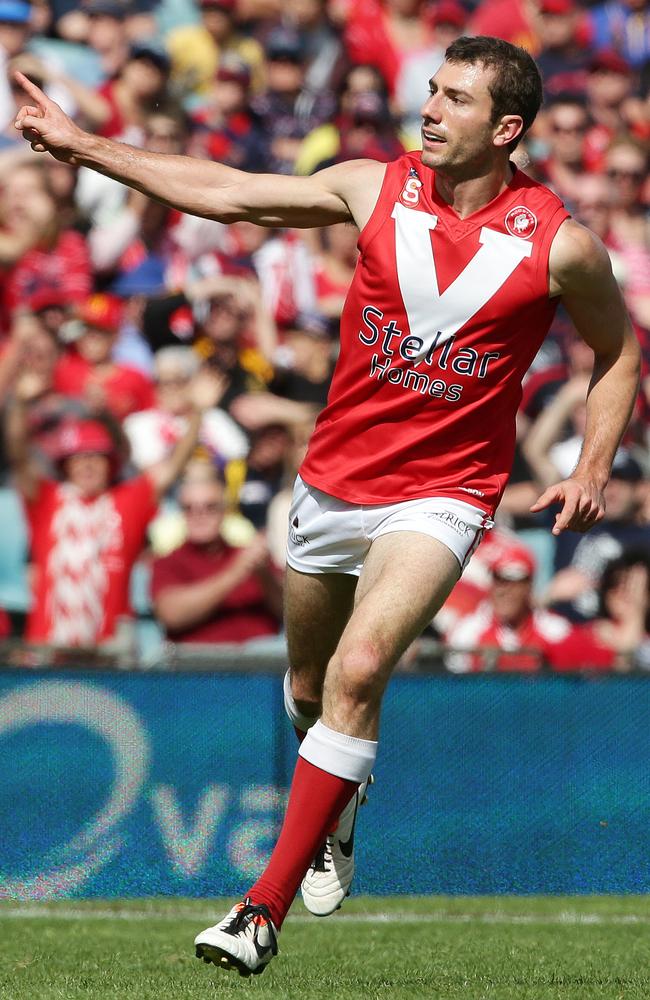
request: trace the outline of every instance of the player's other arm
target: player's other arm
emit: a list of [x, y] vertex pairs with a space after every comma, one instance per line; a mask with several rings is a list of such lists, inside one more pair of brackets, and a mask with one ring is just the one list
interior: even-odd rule
[[612, 271], [608, 254], [601, 241], [590, 231], [572, 220], [567, 220], [559, 229], [552, 246], [549, 261], [551, 296], [559, 294], [578, 332], [594, 352], [594, 367], [587, 394], [587, 416], [584, 442], [576, 469], [568, 479], [549, 487], [531, 508], [534, 512], [555, 503], [562, 503], [562, 510], [557, 514], [553, 533], [558, 534], [565, 529], [584, 531], [603, 518], [605, 511], [603, 491], [608, 481], [614, 456], [629, 422], [638, 395], [641, 356], [640, 349]]
[[153, 153], [84, 132], [57, 105], [23, 75], [15, 74], [31, 101], [19, 109], [15, 124], [37, 152], [49, 152], [59, 160], [88, 167], [113, 178], [181, 211], [227, 223], [244, 220], [266, 226], [312, 227], [352, 220], [362, 224], [369, 189], [379, 189], [386, 165], [365, 160], [336, 165], [309, 177], [296, 177], [268, 174], [251, 174], [211, 161], [176, 155]]

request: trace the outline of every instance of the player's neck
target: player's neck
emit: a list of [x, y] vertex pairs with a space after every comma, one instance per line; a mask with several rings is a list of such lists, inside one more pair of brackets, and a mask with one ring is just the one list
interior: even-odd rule
[[509, 162], [492, 167], [485, 175], [466, 178], [461, 178], [436, 171], [435, 176], [435, 186], [438, 194], [458, 215], [460, 219], [464, 219], [485, 206], [504, 191], [514, 176], [514, 171]]

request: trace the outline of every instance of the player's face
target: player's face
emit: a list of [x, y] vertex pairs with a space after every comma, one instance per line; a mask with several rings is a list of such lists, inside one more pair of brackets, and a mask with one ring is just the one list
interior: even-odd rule
[[106, 455], [95, 453], [80, 453], [67, 459], [65, 465], [66, 477], [68, 481], [75, 485], [84, 497], [94, 497], [99, 495], [107, 489], [110, 483], [110, 461]]
[[422, 162], [429, 167], [458, 176], [471, 176], [491, 163], [497, 147], [502, 145], [503, 122], [512, 120], [517, 116], [504, 116], [497, 125], [492, 122], [492, 98], [488, 89], [493, 71], [481, 64], [471, 65], [444, 62], [430, 82], [430, 93], [422, 108]]

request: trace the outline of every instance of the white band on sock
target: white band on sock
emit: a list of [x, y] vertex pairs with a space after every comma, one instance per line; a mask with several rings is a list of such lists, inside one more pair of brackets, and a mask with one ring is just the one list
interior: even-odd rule
[[298, 708], [292, 694], [290, 680], [290, 673], [288, 670], [285, 674], [283, 683], [285, 711], [289, 719], [294, 726], [305, 733], [312, 727], [317, 720], [317, 717], [306, 716], [301, 713]]
[[319, 719], [308, 732], [299, 749], [299, 754], [306, 760], [320, 769], [337, 776], [360, 784], [368, 778], [372, 770], [377, 754], [377, 742], [361, 739], [337, 732], [325, 726]]

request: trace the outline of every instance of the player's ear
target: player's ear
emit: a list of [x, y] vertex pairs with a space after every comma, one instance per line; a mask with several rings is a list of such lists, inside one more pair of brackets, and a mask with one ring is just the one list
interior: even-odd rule
[[500, 120], [496, 127], [493, 141], [494, 145], [501, 147], [506, 145], [513, 141], [521, 132], [523, 128], [523, 120], [521, 116], [515, 115], [505, 115]]

